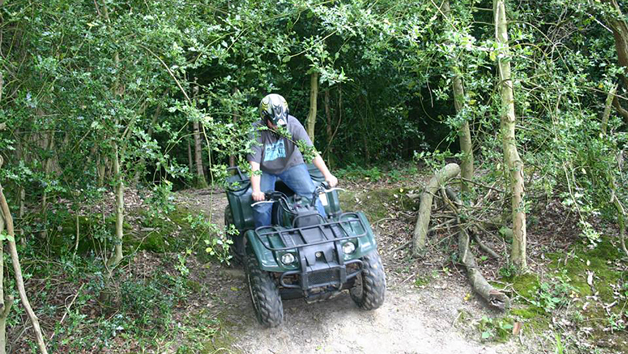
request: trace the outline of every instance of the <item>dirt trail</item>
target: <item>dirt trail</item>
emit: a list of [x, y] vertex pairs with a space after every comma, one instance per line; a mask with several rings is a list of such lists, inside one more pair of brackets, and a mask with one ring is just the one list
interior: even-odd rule
[[[220, 307], [221, 318], [228, 324], [230, 335], [235, 339], [229, 351], [254, 354], [269, 353], [281, 354], [306, 353], [413, 353], [462, 353], [466, 354], [487, 353], [525, 353], [514, 344], [484, 344], [473, 340], [480, 335], [469, 322], [488, 311], [473, 295], [467, 302], [464, 297], [472, 290], [460, 277], [438, 277], [423, 287], [419, 288], [392, 274], [399, 265], [395, 264], [386, 269], [391, 272], [389, 277], [385, 304], [375, 311], [361, 311], [352, 301], [348, 294], [344, 293], [330, 300], [321, 303], [307, 304], [302, 300], [284, 301], [284, 325], [274, 329], [264, 329], [255, 319], [242, 269], [215, 266], [209, 270], [208, 281], [216, 284], [216, 297], [210, 307]], [[228, 204], [223, 193], [214, 192], [214, 194], [203, 193], [187, 194], [183, 199], [191, 206], [212, 213], [212, 220], [222, 224], [224, 207]], [[390, 260], [383, 254], [383, 260], [385, 268]]]

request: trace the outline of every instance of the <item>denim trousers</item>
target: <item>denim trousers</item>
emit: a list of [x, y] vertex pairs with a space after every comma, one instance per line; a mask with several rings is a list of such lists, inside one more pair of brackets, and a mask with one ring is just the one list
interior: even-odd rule
[[[310, 175], [305, 164], [298, 164], [276, 175], [263, 172], [261, 178], [261, 192], [267, 192], [274, 191], [276, 179], [279, 178], [293, 191], [300, 196], [310, 198], [312, 197], [315, 187]], [[272, 204], [268, 203], [263, 203], [253, 207], [253, 214], [256, 228], [262, 226], [269, 226], [271, 223]], [[326, 219], [326, 214], [323, 206], [319, 198], [316, 203], [316, 208], [321, 215]]]

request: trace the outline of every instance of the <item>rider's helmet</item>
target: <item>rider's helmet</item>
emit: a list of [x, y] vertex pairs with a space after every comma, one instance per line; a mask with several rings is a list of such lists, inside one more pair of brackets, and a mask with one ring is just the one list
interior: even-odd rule
[[289, 111], [287, 102], [281, 95], [275, 94], [269, 94], [263, 98], [259, 106], [261, 119], [265, 121], [270, 121], [273, 125], [282, 126], [286, 126], [287, 124]]

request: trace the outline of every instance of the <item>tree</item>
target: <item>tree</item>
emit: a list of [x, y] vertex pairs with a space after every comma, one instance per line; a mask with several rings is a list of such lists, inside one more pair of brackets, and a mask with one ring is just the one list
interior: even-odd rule
[[499, 46], [498, 60], [499, 84], [501, 100], [500, 122], [505, 166], [509, 179], [512, 217], [513, 239], [511, 254], [511, 261], [522, 270], [527, 269], [526, 250], [526, 214], [524, 196], [524, 167], [523, 162], [518, 152], [515, 131], [516, 122], [512, 76], [511, 73], [506, 14], [504, 0], [494, 0], [494, 19], [496, 40]]

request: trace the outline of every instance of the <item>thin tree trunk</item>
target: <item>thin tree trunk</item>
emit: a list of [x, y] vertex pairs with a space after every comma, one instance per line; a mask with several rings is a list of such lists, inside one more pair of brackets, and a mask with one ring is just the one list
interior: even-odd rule
[[20, 241], [22, 246], [26, 246], [26, 240], [23, 226], [23, 222], [25, 214], [25, 209], [26, 211], [25, 204], [26, 193], [24, 187], [20, 185], [18, 190], [19, 192], [19, 204], [18, 215], [21, 225], [19, 232], [20, 236]]
[[427, 233], [429, 229], [429, 224], [431, 216], [431, 212], [433, 197], [440, 187], [450, 179], [456, 176], [460, 173], [460, 168], [458, 164], [453, 163], [447, 165], [435, 174], [430, 180], [425, 190], [421, 195], [419, 211], [413, 237], [413, 254], [415, 257], [421, 255], [425, 249]]
[[202, 159], [202, 145], [200, 133], [200, 124], [198, 121], [194, 121], [193, 123], [195, 150], [194, 149], [195, 155], [196, 176], [197, 180], [196, 183], [197, 187], [205, 188], [207, 184], [205, 176], [204, 171]]
[[109, 267], [114, 267], [118, 265], [123, 258], [122, 245], [124, 233], [123, 234], [124, 211], [124, 183], [120, 167], [120, 160], [119, 151], [117, 143], [114, 143], [115, 155], [113, 163], [114, 163], [114, 177], [116, 181], [116, 238], [115, 253], [114, 257], [110, 259], [107, 265]]
[[98, 160], [97, 168], [98, 178], [98, 186], [102, 187], [103, 186], [104, 186], [106, 175], [106, 171], [107, 163], [108, 163], [107, 159], [101, 156]]
[[[26, 209], [25, 203], [26, 195], [24, 186], [20, 184], [18, 187], [18, 218], [22, 224]], [[16, 150], [16, 154], [18, 161], [22, 161], [25, 165], [27, 162], [25, 157], [23, 154], [23, 149], [21, 143], [18, 142]], [[21, 245], [24, 246], [26, 245], [26, 240], [24, 236], [24, 230], [22, 225], [19, 232]]]
[[[470, 184], [464, 181], [466, 180], [473, 180], [474, 172], [474, 163], [473, 148], [470, 131], [469, 122], [465, 120], [460, 127], [458, 132], [461, 150], [464, 156], [461, 162], [461, 174], [463, 178], [462, 189], [463, 192], [468, 192], [470, 189]], [[460, 74], [460, 68], [457, 62], [455, 60], [452, 64], [452, 70], [454, 73], [453, 84], [454, 104], [457, 114], [461, 113], [465, 105], [464, 88], [462, 78]], [[442, 10], [447, 21], [452, 21], [451, 12], [449, 0], [445, 0], [442, 5]]]
[[361, 121], [362, 125], [362, 139], [363, 147], [367, 162], [368, 161], [370, 161], [370, 154], [368, 136], [367, 131], [368, 133], [368, 100], [366, 96], [361, 96], [364, 102], [364, 115]]
[[[37, 343], [40, 353], [48, 354], [44, 341], [38, 319], [31, 306], [25, 291], [24, 282], [23, 278], [15, 241], [15, 235], [13, 221], [8, 204], [4, 195], [2, 185], [0, 185], [0, 204], [2, 212], [5, 224], [6, 222], [7, 233], [9, 237], [8, 241], [16, 283], [21, 300], [24, 307], [34, 328]], [[0, 169], [2, 165], [2, 161], [0, 157]]]
[[605, 104], [605, 108], [602, 116], [601, 129], [603, 134], [606, 135], [607, 131], [608, 121], [610, 116], [612, 105], [618, 86], [614, 85], [609, 92], [606, 99]]
[[[235, 105], [233, 113], [233, 123], [236, 128], [240, 119], [241, 112], [239, 110], [239, 106]], [[232, 167], [236, 166], [237, 161], [236, 160], [236, 156], [234, 155], [229, 155], [229, 166]], [[238, 88], [235, 88], [233, 92], [234, 97], [235, 96], [239, 96], [240, 92]], [[233, 98], [237, 99], [237, 97]]]
[[[0, 239], [0, 354], [6, 354], [6, 322], [14, 301], [12, 295], [5, 299], [4, 288], [4, 251], [3, 247], [4, 241]], [[4, 231], [5, 226], [4, 222], [4, 218], [0, 214], [0, 233], [1, 235]]]
[[527, 269], [526, 250], [527, 237], [526, 232], [526, 215], [524, 198], [525, 194], [524, 183], [524, 165], [518, 153], [515, 135], [516, 116], [515, 115], [513, 86], [509, 56], [507, 25], [506, 13], [504, 0], [495, 0], [494, 6], [495, 26], [496, 39], [503, 51], [498, 57], [498, 61], [501, 98], [501, 130], [505, 165], [510, 174], [510, 186], [512, 202], [513, 242], [511, 253], [512, 262], [521, 270]]
[[[207, 183], [205, 175], [204, 170], [202, 159], [202, 146], [201, 133], [202, 127], [200, 122], [194, 119], [193, 124], [193, 132], [195, 147], [195, 151], [196, 178], [195, 185], [199, 188], [203, 188], [207, 187]], [[196, 83], [197, 79], [194, 79], [194, 84], [192, 88], [193, 93], [192, 98], [192, 104], [196, 105], [196, 101], [199, 91], [199, 87]]]
[[[624, 14], [622, 13], [621, 8], [616, 0], [604, 0], [602, 1], [610, 5], [612, 9], [610, 9], [605, 14], [606, 21], [611, 28], [613, 33], [616, 51], [618, 56], [618, 63], [621, 67], [628, 68], [628, 24], [624, 18]], [[618, 97], [614, 97], [613, 104], [626, 123], [628, 123], [628, 111], [622, 107], [622, 105]], [[624, 85], [628, 87], [628, 80], [625, 75], [621, 75]]]
[[330, 89], [326, 89], [324, 97], [324, 108], [327, 122], [326, 126], [327, 144], [327, 148], [324, 150], [327, 152], [326, 159], [328, 160], [328, 164], [330, 164], [330, 169], [332, 166], [332, 161], [329, 157], [329, 154], [332, 154], [332, 150], [331, 145], [333, 131], [332, 130], [332, 119], [330, 105]]
[[193, 170], [194, 172], [194, 161], [192, 156], [192, 152], [191, 143], [189, 139], [190, 138], [186, 139], [187, 143], [188, 155], [188, 164], [190, 173], [192, 173]]
[[[44, 162], [44, 178], [48, 178], [52, 168], [52, 157], [47, 157]], [[47, 142], [48, 142], [47, 147], [47, 151], [53, 152], [55, 144], [54, 139], [55, 141], [55, 135], [54, 131], [50, 132], [50, 136]], [[42, 200], [41, 205], [42, 213], [45, 213], [47, 206], [47, 193], [43, 192]]]
[[313, 144], [315, 139], [315, 128], [317, 112], [318, 83], [318, 72], [312, 72], [310, 79], [310, 104], [309, 111], [307, 119], [307, 133]]

